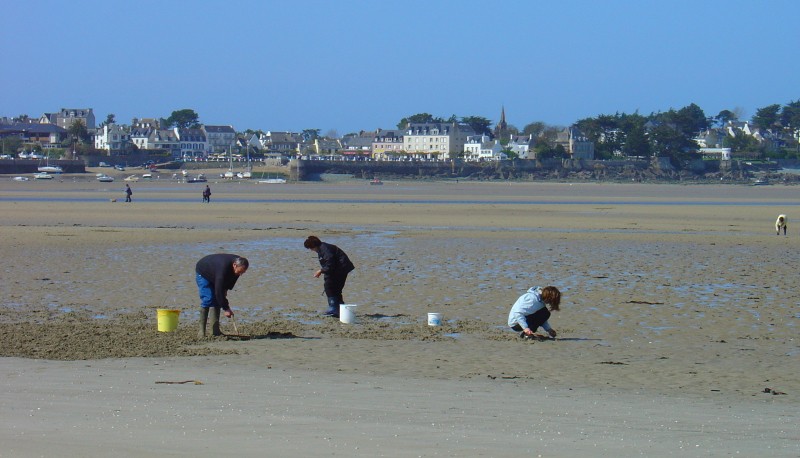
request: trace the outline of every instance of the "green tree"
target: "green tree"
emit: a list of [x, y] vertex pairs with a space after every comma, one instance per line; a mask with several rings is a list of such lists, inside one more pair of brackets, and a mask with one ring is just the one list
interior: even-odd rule
[[737, 129], [738, 130], [734, 130], [734, 136], [726, 135], [723, 141], [723, 146], [731, 149], [732, 152], [741, 152], [754, 151], [758, 150], [760, 145], [754, 137], [748, 135], [742, 131]]
[[8, 137], [2, 137], [2, 154], [7, 154], [12, 156], [16, 156], [22, 146], [22, 139], [13, 135]]
[[199, 116], [194, 110], [188, 109], [183, 109], [179, 110], [173, 111], [169, 118], [166, 119], [164, 128], [176, 127], [181, 128], [194, 128], [199, 127]]
[[718, 126], [723, 126], [730, 121], [738, 121], [738, 116], [733, 111], [727, 110], [722, 110], [714, 118]]
[[688, 158], [688, 154], [691, 150], [696, 148], [696, 144], [675, 126], [674, 124], [662, 122], [650, 131], [651, 147], [652, 153], [657, 156], [669, 157], [674, 165], [680, 165]]
[[575, 125], [579, 131], [595, 144], [595, 156], [602, 159], [609, 159], [622, 150], [622, 146], [624, 142], [624, 133], [621, 128], [622, 115], [617, 113], [614, 115], [600, 115], [595, 118], [587, 118], [578, 121]]
[[641, 157], [649, 157], [651, 153], [650, 143], [643, 123], [639, 123], [631, 126], [625, 136], [625, 142], [622, 149], [622, 153], [626, 156]]
[[549, 126], [536, 138], [536, 142], [534, 147], [535, 157], [538, 159], [547, 159], [557, 157], [558, 152], [556, 143], [557, 136], [560, 129], [555, 126]]
[[790, 102], [781, 109], [780, 121], [783, 127], [791, 132], [800, 129], [800, 100]]
[[518, 153], [509, 148], [506, 148], [501, 151], [507, 156], [507, 158], [510, 160], [518, 159], [519, 157]]
[[539, 121], [535, 121], [524, 126], [522, 133], [522, 135], [533, 135], [534, 138], [538, 137], [544, 130], [548, 126], [543, 122]]
[[491, 135], [492, 132], [490, 127], [492, 122], [488, 119], [483, 117], [477, 116], [469, 116], [461, 118], [461, 122], [466, 124], [470, 126], [477, 135]]
[[319, 138], [320, 136], [320, 129], [304, 129], [301, 134], [302, 137], [304, 141], [313, 141]]
[[706, 115], [700, 107], [693, 103], [681, 109], [674, 113], [673, 121], [679, 130], [688, 138], [692, 138], [700, 132], [708, 128], [709, 124]]
[[752, 117], [752, 121], [755, 126], [764, 130], [771, 129], [779, 122], [779, 114], [782, 107], [778, 104], [773, 104], [756, 110], [756, 114]]
[[398, 122], [397, 127], [399, 129], [405, 129], [409, 123], [439, 123], [446, 122], [441, 118], [432, 116], [431, 114], [425, 113], [420, 113], [407, 117], [403, 118]]
[[78, 142], [83, 143], [89, 140], [89, 134], [87, 128], [85, 124], [81, 119], [77, 119], [71, 124], [67, 130], [67, 132], [71, 137], [73, 142]]
[[561, 144], [558, 144], [553, 147], [549, 148], [543, 148], [540, 153], [537, 153], [537, 158], [545, 159], [560, 158], [569, 158], [569, 155], [566, 150]]

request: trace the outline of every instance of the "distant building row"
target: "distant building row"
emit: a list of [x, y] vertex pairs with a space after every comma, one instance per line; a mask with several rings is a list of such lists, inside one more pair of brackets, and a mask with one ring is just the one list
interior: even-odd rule
[[[469, 161], [489, 161], [506, 159], [508, 151], [523, 159], [533, 159], [535, 140], [532, 136], [511, 135], [506, 145], [485, 135], [477, 135], [468, 125], [459, 123], [411, 123], [404, 129], [384, 129], [347, 135], [340, 139], [308, 138], [302, 134], [289, 132], [269, 132], [244, 136], [238, 135], [232, 126], [203, 125], [197, 128], [162, 128], [156, 118], [133, 119], [130, 125], [104, 124], [97, 128], [93, 108], [63, 108], [57, 112], [44, 114], [37, 119], [26, 119], [22, 122], [13, 122], [6, 118], [0, 118], [0, 136], [15, 135], [30, 143], [35, 143], [46, 149], [62, 147], [69, 139], [68, 130], [77, 120], [83, 123], [94, 140], [94, 147], [111, 155], [125, 154], [133, 149], [167, 151], [176, 158], [205, 158], [250, 148], [265, 153], [285, 156], [314, 154], [323, 156], [340, 155], [385, 160], [408, 158], [434, 160], [461, 157]], [[562, 145], [565, 151], [575, 158], [593, 158], [593, 144], [585, 139], [573, 128], [568, 128], [559, 134], [556, 143]], [[498, 129], [505, 128], [504, 114]]]

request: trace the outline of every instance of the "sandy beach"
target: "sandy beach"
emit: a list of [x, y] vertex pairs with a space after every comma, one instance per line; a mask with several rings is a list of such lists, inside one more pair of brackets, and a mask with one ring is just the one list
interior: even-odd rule
[[[0, 438], [9, 456], [120, 456], [228, 454], [286, 456], [588, 456], [611, 452], [618, 456], [800, 456], [798, 421], [800, 262], [795, 254], [800, 236], [794, 223], [800, 188], [783, 186], [575, 183], [396, 181], [373, 187], [363, 180], [275, 185], [211, 180], [211, 203], [201, 203], [202, 184], [177, 183], [166, 179], [132, 183], [133, 203], [124, 203], [124, 182], [103, 183], [67, 175], [60, 180], [19, 182], [0, 176], [0, 230], [4, 260], [0, 306], [2, 389]], [[252, 266], [229, 295], [240, 332], [253, 338], [196, 338], [198, 298], [192, 272], [198, 258], [218, 251], [248, 256]], [[321, 280], [312, 278], [318, 260], [301, 243], [311, 233], [342, 247], [356, 264], [343, 296], [356, 307], [357, 323], [347, 325], [320, 316], [326, 305]], [[530, 286], [550, 284], [563, 290], [562, 309], [550, 319], [559, 339], [539, 342], [523, 341], [505, 326], [510, 304]], [[166, 334], [156, 330], [156, 308], [181, 309], [178, 330]], [[789, 215], [789, 236], [775, 236], [774, 222], [779, 212]], [[427, 326], [428, 312], [443, 313], [442, 327]], [[223, 319], [223, 332], [234, 333], [232, 322]]]

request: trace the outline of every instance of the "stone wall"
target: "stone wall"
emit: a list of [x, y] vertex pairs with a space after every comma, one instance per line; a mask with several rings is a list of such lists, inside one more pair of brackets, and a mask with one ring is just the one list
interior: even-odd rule
[[[0, 174], [28, 174], [38, 172], [38, 167], [44, 165], [44, 162], [40, 160], [22, 159], [5, 159], [0, 161]], [[61, 167], [65, 173], [86, 173], [84, 161], [79, 160], [50, 160], [47, 165]]]

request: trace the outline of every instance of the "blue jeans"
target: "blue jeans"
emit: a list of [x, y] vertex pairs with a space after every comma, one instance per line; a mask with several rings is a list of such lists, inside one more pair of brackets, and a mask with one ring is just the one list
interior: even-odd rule
[[220, 307], [217, 303], [215, 298], [213, 285], [205, 278], [201, 274], [196, 274], [196, 282], [198, 286], [200, 301], [201, 299], [201, 308]]

